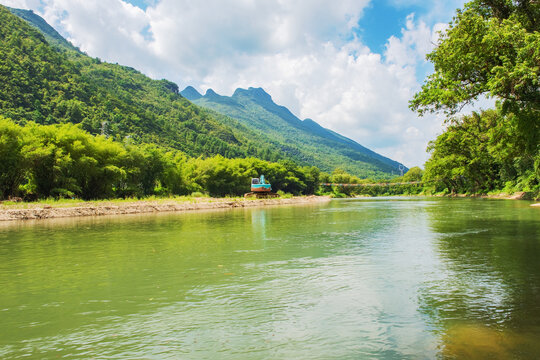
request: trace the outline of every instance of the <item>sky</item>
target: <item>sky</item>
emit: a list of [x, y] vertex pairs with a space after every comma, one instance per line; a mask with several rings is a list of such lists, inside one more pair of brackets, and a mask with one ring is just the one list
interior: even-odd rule
[[424, 58], [433, 49], [439, 36], [455, 13], [464, 4], [464, 0], [335, 0], [123, 0], [0, 0], [3, 5], [32, 10], [43, 17], [65, 37], [89, 55], [110, 62], [134, 67], [154, 79], [166, 78], [177, 83], [181, 89], [191, 84], [203, 94], [209, 87], [223, 95], [231, 95], [236, 88], [262, 87], [270, 94], [275, 102], [288, 108], [301, 119], [311, 118], [323, 126], [342, 134], [373, 150], [408, 166], [422, 166], [429, 156], [425, 151], [428, 143], [444, 130], [444, 116], [436, 114], [419, 117], [408, 108], [408, 103], [434, 68]]

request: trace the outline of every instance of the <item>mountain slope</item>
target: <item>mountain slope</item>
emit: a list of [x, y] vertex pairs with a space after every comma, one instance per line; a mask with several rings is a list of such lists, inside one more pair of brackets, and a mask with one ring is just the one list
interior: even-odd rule
[[62, 48], [68, 50], [72, 50], [76, 52], [81, 52], [63, 37], [51, 26], [42, 18], [31, 10], [26, 10], [6, 7], [11, 13], [27, 21], [31, 25], [41, 32], [45, 37], [48, 43], [56, 45], [58, 48]]
[[[101, 62], [76, 51], [69, 43], [60, 41], [59, 35], [38, 16], [27, 11], [11, 10], [25, 16], [25, 22], [0, 5], [0, 114], [23, 124], [31, 120], [41, 124], [72, 122], [93, 134], [105, 133], [114, 139], [151, 143], [178, 149], [192, 156], [220, 154], [227, 157], [255, 156], [270, 160], [280, 159], [279, 149], [267, 143], [259, 136], [238, 123], [231, 120], [227, 124], [218, 120], [208, 111], [194, 105], [178, 94], [178, 85], [166, 80], [153, 80], [132, 68]], [[53, 45], [48, 42], [54, 40]]]
[[300, 163], [314, 165], [326, 171], [331, 171], [337, 167], [363, 177], [378, 177], [385, 173], [398, 172], [400, 164], [397, 162], [380, 155], [347, 138], [321, 126], [311, 119], [300, 120], [285, 107], [275, 104], [270, 95], [261, 88], [237, 89], [231, 97], [220, 95], [209, 89], [203, 97], [194, 88], [190, 87], [180, 93], [198, 105], [209, 108], [238, 120], [247, 127], [265, 135], [280, 144], [289, 157]]

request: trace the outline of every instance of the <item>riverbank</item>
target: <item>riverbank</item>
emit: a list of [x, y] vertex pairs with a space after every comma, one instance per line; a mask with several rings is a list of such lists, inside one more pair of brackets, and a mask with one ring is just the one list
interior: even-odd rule
[[[517, 192], [512, 194], [502, 193], [480, 194], [422, 194], [417, 195], [420, 196], [444, 197], [467, 198], [479, 198], [490, 199], [513, 200], [525, 200], [529, 201], [534, 200], [539, 200], [538, 196], [533, 193], [529, 192]], [[409, 196], [418, 196], [416, 195], [406, 195]]]
[[74, 202], [68, 203], [18, 203], [7, 205], [0, 205], [0, 221], [5, 221], [70, 217], [133, 214], [160, 212], [187, 211], [247, 207], [289, 205], [325, 202], [331, 200], [327, 196], [305, 196], [299, 197], [272, 199], [214, 198], [191, 198], [127, 201]]

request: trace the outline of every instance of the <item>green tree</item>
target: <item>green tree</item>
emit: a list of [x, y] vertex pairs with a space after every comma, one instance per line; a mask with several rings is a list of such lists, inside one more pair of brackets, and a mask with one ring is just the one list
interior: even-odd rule
[[15, 123], [0, 116], [0, 198], [4, 199], [12, 195], [17, 195], [19, 185], [22, 183], [27, 167], [23, 150], [25, 139], [25, 133], [24, 129], [16, 125]]
[[125, 172], [122, 168], [126, 155], [122, 145], [101, 136], [95, 137], [82, 130], [78, 126], [70, 124], [42, 126], [32, 123], [28, 128], [28, 134], [24, 151], [26, 161], [30, 164], [28, 178], [24, 188], [29, 194], [33, 194], [39, 197], [80, 197], [86, 199], [106, 198], [114, 196], [114, 189], [118, 181], [125, 177]]
[[540, 103], [539, 78], [540, 72], [540, 2], [533, 0], [473, 0], [464, 5], [463, 9], [459, 10], [447, 30], [442, 33], [436, 48], [426, 57], [434, 64], [435, 72], [428, 77], [421, 90], [410, 102], [410, 107], [421, 115], [427, 112], [444, 111], [449, 114], [454, 114], [460, 111], [463, 106], [476, 100], [481, 96], [493, 97], [501, 101], [504, 114], [514, 113], [513, 120], [526, 141], [524, 150], [531, 154], [536, 154], [540, 140], [540, 123], [539, 119]]
[[[510, 151], [516, 139], [512, 134], [509, 120], [496, 110], [488, 110], [480, 113], [475, 113], [455, 119], [451, 125], [436, 140], [431, 142], [428, 148], [432, 155], [430, 159], [426, 162], [424, 178], [424, 182], [441, 182], [437, 185], [441, 191], [441, 185], [450, 192], [470, 192], [475, 193], [493, 190], [502, 187], [504, 178], [503, 173], [504, 168], [514, 162], [518, 155]], [[511, 175], [512, 179], [518, 174], [514, 167]]]
[[409, 169], [403, 176], [402, 181], [405, 182], [410, 182], [421, 181], [422, 179], [423, 173], [422, 169], [416, 166]]

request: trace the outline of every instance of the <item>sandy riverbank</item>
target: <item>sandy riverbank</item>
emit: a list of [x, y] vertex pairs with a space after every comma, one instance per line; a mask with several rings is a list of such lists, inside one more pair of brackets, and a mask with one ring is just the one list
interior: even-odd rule
[[208, 198], [199, 198], [187, 200], [168, 200], [152, 201], [144, 200], [129, 202], [95, 202], [72, 204], [66, 207], [61, 204], [52, 205], [42, 204], [19, 204], [12, 206], [0, 206], [0, 221], [59, 218], [70, 217], [133, 214], [159, 212], [185, 211], [232, 208], [246, 207], [271, 206], [328, 202], [331, 198], [322, 196], [307, 196], [305, 197], [296, 197], [285, 199], [246, 199]]

